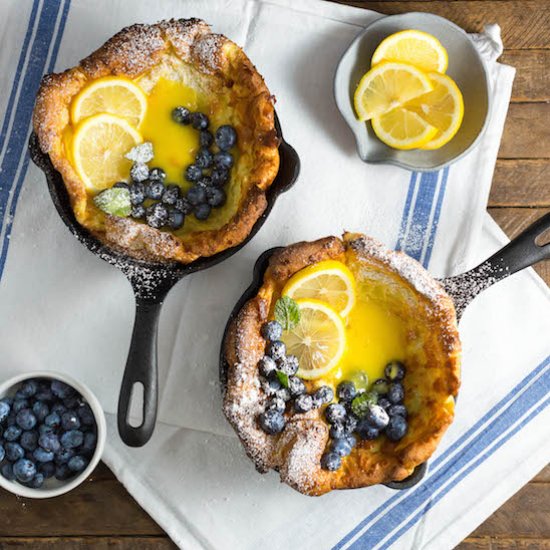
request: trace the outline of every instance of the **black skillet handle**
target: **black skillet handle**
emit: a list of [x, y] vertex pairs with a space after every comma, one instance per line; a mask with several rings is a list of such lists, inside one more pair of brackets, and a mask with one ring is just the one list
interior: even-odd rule
[[[136, 297], [136, 313], [132, 337], [127, 361], [123, 377], [118, 406], [118, 430], [121, 438], [127, 446], [138, 447], [145, 445], [152, 435], [156, 422], [158, 399], [158, 379], [157, 346], [158, 326], [162, 302], [146, 301]], [[138, 426], [132, 426], [129, 421], [129, 415], [133, 391], [136, 384], [143, 384], [143, 398], [142, 423]]]

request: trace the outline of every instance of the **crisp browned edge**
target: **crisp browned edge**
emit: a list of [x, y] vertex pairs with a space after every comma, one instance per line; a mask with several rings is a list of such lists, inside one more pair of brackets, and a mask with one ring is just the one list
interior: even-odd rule
[[[228, 367], [227, 384], [224, 390], [224, 412], [240, 439], [247, 454], [254, 462], [259, 472], [275, 469], [281, 473], [281, 480], [304, 494], [315, 496], [337, 489], [359, 488], [375, 484], [401, 480], [409, 476], [416, 465], [423, 463], [432, 455], [453, 419], [453, 415], [443, 413], [434, 425], [430, 437], [417, 444], [410, 444], [400, 455], [398, 460], [383, 464], [368, 473], [361, 470], [359, 459], [336, 472], [326, 472], [318, 466], [320, 454], [311, 458], [310, 466], [314, 471], [314, 479], [305, 481], [289, 474], [293, 447], [305, 433], [326, 443], [328, 439], [328, 429], [305, 414], [301, 419], [294, 417], [281, 434], [272, 437], [265, 434], [257, 427], [256, 418], [266, 400], [262, 391], [257, 390], [258, 402], [249, 411], [249, 416], [245, 421], [235, 413], [235, 404], [239, 403], [243, 392], [259, 384], [257, 362], [263, 354], [265, 343], [258, 330], [268, 316], [273, 295], [293, 273], [320, 260], [342, 258], [346, 249], [351, 248], [359, 256], [367, 257], [366, 246], [368, 242], [368, 259], [373, 259], [398, 275], [413, 290], [418, 298], [429, 303], [433, 321], [441, 328], [441, 339], [445, 353], [446, 390], [450, 395], [457, 396], [460, 384], [460, 357], [461, 347], [453, 301], [436, 280], [432, 278], [418, 262], [402, 253], [390, 251], [375, 240], [360, 234], [345, 234], [343, 240], [332, 236], [312, 242], [304, 242], [286, 247], [272, 256], [259, 294], [247, 302], [231, 323], [224, 345], [224, 352]], [[395, 265], [389, 258], [399, 258], [409, 269], [406, 275], [397, 271]], [[422, 293], [416, 289], [415, 282], [419, 283], [430, 292]]]
[[[202, 256], [209, 256], [236, 245], [244, 240], [267, 206], [265, 193], [276, 177], [279, 165], [278, 140], [274, 119], [274, 101], [261, 76], [240, 47], [222, 35], [212, 33], [209, 25], [198, 19], [163, 21], [153, 25], [137, 24], [123, 29], [77, 66], [62, 73], [45, 75], [39, 89], [33, 116], [33, 123], [42, 151], [48, 154], [54, 166], [62, 174], [77, 220], [86, 227], [85, 215], [86, 191], [65, 153], [62, 134], [70, 121], [69, 106], [72, 99], [88, 81], [110, 75], [123, 75], [133, 79], [155, 66], [166, 52], [174, 52], [183, 60], [205, 74], [217, 77], [225, 84], [231, 86], [240, 97], [251, 97], [246, 114], [251, 125], [239, 130], [247, 135], [247, 142], [253, 143], [254, 166], [250, 174], [251, 185], [243, 197], [238, 211], [232, 219], [220, 229], [195, 232], [183, 239], [125, 218], [106, 216], [105, 230], [88, 227], [97, 238], [135, 258], [156, 261], [176, 261], [188, 263]], [[136, 248], [129, 248], [123, 239], [128, 233], [129, 227], [136, 236]]]

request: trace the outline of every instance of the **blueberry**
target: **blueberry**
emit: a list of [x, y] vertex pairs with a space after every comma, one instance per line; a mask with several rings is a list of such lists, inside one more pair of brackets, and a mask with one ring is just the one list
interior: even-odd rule
[[213, 162], [213, 155], [208, 148], [203, 148], [198, 151], [195, 157], [195, 165], [202, 169], [205, 169], [211, 167]]
[[53, 433], [46, 433], [41, 435], [40, 435], [38, 443], [45, 451], [50, 451], [55, 453], [60, 450], [61, 446], [59, 439], [57, 435]]
[[347, 434], [350, 434], [354, 432], [356, 428], [358, 423], [358, 419], [354, 414], [350, 413], [346, 418], [344, 422], [344, 427]]
[[12, 406], [12, 410], [5, 421], [4, 424], [9, 427], [12, 426], [16, 426], [16, 415], [14, 411], [13, 410], [13, 404]]
[[37, 419], [33, 413], [30, 409], [23, 409], [17, 413], [16, 417], [16, 421], [19, 426], [24, 430], [30, 430], [35, 427], [37, 423]]
[[298, 359], [292, 355], [284, 356], [276, 361], [277, 365], [277, 369], [288, 376], [295, 375], [298, 370], [299, 366]]
[[3, 423], [7, 418], [11, 410], [11, 406], [10, 405], [7, 401], [3, 400], [1, 401], [0, 402], [0, 423]]
[[17, 390], [14, 396], [14, 401], [21, 400], [22, 400], [26, 399], [26, 397], [21, 390]]
[[74, 394], [64, 399], [63, 402], [64, 406], [68, 409], [74, 409], [80, 405], [80, 396], [76, 394]]
[[360, 420], [357, 426], [356, 431], [363, 440], [371, 440], [376, 439], [380, 435], [380, 431], [376, 428], [372, 426], [365, 420]]
[[384, 373], [386, 377], [391, 381], [400, 381], [404, 378], [406, 371], [405, 366], [399, 361], [392, 361], [386, 365]]
[[401, 404], [394, 404], [396, 405], [391, 405], [387, 411], [390, 417], [395, 416], [401, 416], [405, 418], [407, 418], [407, 410], [405, 406]]
[[141, 205], [136, 205], [132, 207], [130, 216], [135, 219], [141, 219], [145, 218], [146, 214], [146, 210], [144, 206], [140, 204]]
[[25, 451], [22, 446], [18, 443], [12, 442], [7, 442], [5, 445], [5, 454], [7, 459], [11, 462], [15, 462], [25, 456]]
[[267, 378], [275, 372], [277, 367], [275, 361], [271, 357], [267, 356], [263, 356], [258, 363], [259, 371], [261, 375]]
[[171, 115], [172, 120], [180, 124], [187, 125], [191, 122], [191, 114], [190, 110], [185, 107], [181, 106], [177, 106], [172, 110]]
[[211, 212], [211, 208], [210, 205], [204, 203], [196, 206], [194, 210], [194, 214], [197, 220], [201, 220], [202, 221], [206, 220], [209, 216]]
[[215, 166], [219, 168], [223, 168], [229, 170], [233, 166], [234, 162], [233, 156], [229, 152], [225, 151], [218, 151], [214, 156], [214, 162]]
[[33, 455], [34, 460], [44, 463], [53, 461], [54, 459], [54, 452], [44, 450], [42, 447], [39, 447], [34, 450]]
[[388, 393], [390, 384], [389, 384], [387, 380], [380, 378], [382, 379], [378, 379], [373, 383], [372, 390], [374, 391], [380, 395], [383, 395]]
[[378, 405], [371, 405], [367, 410], [365, 417], [366, 422], [373, 427], [379, 430], [383, 429], [387, 426], [389, 421], [389, 417], [387, 413], [383, 408]]
[[383, 408], [387, 411], [392, 405], [390, 401], [386, 398], [384, 397], [379, 398], [379, 399], [377, 404]]
[[55, 412], [53, 412], [47, 416], [44, 421], [45, 426], [49, 427], [54, 428], [60, 425], [61, 423], [61, 418], [59, 414]]
[[199, 134], [199, 144], [201, 148], [208, 148], [213, 144], [214, 140], [214, 138], [211, 132], [207, 130], [201, 130]]
[[347, 415], [346, 409], [343, 405], [336, 403], [331, 403], [326, 407], [325, 412], [325, 418], [329, 424], [333, 424], [344, 421]]
[[280, 359], [284, 357], [286, 353], [286, 347], [284, 343], [279, 340], [274, 340], [276, 341], [271, 341], [267, 343], [266, 350], [266, 354], [271, 357], [275, 360]]
[[73, 389], [68, 385], [61, 381], [57, 380], [53, 380], [51, 383], [51, 389], [54, 395], [62, 399], [66, 399], [67, 398], [75, 393]]
[[197, 166], [193, 164], [191, 164], [186, 168], [185, 173], [185, 179], [188, 181], [193, 182], [197, 182], [202, 176], [202, 169]]
[[324, 404], [327, 404], [333, 401], [334, 397], [334, 391], [328, 386], [321, 386], [314, 392], [313, 397], [316, 407], [319, 407]]
[[338, 384], [336, 391], [337, 396], [340, 401], [348, 402], [352, 400], [355, 396], [357, 392], [356, 393], [356, 388], [354, 383], [350, 381], [343, 381]]
[[113, 188], [118, 188], [125, 189], [129, 190], [130, 186], [125, 182], [121, 181], [116, 183], [113, 185]]
[[27, 483], [27, 486], [31, 488], [38, 489], [43, 485], [45, 478], [43, 474], [39, 472], [37, 472], [33, 478]]
[[145, 188], [146, 192], [146, 197], [155, 200], [160, 200], [163, 195], [165, 188], [161, 181], [152, 181], [147, 184]]
[[5, 454], [5, 451], [4, 444], [0, 442], [0, 463], [4, 460], [6, 452]]
[[230, 149], [235, 146], [237, 139], [237, 135], [235, 130], [232, 126], [228, 125], [222, 125], [217, 129], [215, 137], [216, 144], [220, 150], [225, 151]]
[[398, 404], [402, 402], [404, 397], [404, 390], [403, 385], [398, 382], [393, 382], [390, 386], [387, 396], [388, 400], [393, 404]]
[[51, 391], [50, 384], [44, 381], [39, 384], [39, 388], [34, 397], [39, 401], [48, 402], [53, 400], [53, 395]]
[[321, 460], [321, 467], [325, 470], [331, 471], [335, 471], [339, 469], [341, 465], [341, 458], [338, 454], [331, 451], [332, 452], [327, 452], [322, 455]]
[[59, 415], [59, 416], [64, 412], [66, 411], [66, 408], [62, 403], [58, 402], [54, 404], [53, 404], [51, 408], [51, 413], [55, 413]]
[[70, 449], [60, 449], [55, 455], [55, 463], [58, 465], [65, 464], [74, 456], [75, 452], [74, 450]]
[[261, 328], [261, 334], [264, 339], [271, 341], [279, 340], [282, 336], [283, 330], [282, 326], [276, 321], [275, 320], [264, 323]]
[[84, 435], [82, 431], [78, 430], [71, 430], [66, 432], [62, 435], [60, 440], [63, 447], [68, 448], [74, 448], [78, 447], [82, 444], [84, 439]]
[[179, 186], [175, 184], [170, 184], [166, 186], [164, 191], [162, 195], [162, 203], [170, 205], [175, 205], [176, 201], [181, 197], [181, 190]]
[[174, 208], [171, 208], [168, 213], [168, 224], [169, 228], [173, 230], [177, 230], [184, 226], [185, 219], [185, 215], [181, 211]]
[[72, 471], [69, 469], [67, 464], [61, 464], [56, 467], [55, 476], [55, 478], [61, 481], [64, 481], [68, 479], [74, 475]]
[[165, 225], [168, 218], [168, 212], [167, 208], [163, 205], [159, 203], [156, 203], [147, 208], [146, 213], [146, 220], [148, 225], [153, 228], [158, 229]]
[[304, 393], [298, 396], [297, 396], [294, 402], [294, 410], [298, 413], [305, 413], [310, 411], [313, 407], [313, 399], [311, 395]]
[[292, 397], [296, 397], [305, 393], [306, 391], [306, 387], [303, 381], [299, 377], [295, 376], [289, 376], [288, 380], [289, 388], [288, 388]]
[[96, 445], [97, 441], [97, 435], [93, 432], [87, 432], [84, 436], [84, 441], [80, 448], [80, 452], [91, 455], [95, 450]]
[[386, 437], [392, 441], [396, 442], [403, 438], [407, 432], [408, 427], [407, 420], [403, 417], [399, 415], [391, 417], [388, 425], [385, 430]]
[[35, 380], [29, 380], [25, 382], [24, 382], [20, 390], [23, 395], [28, 398], [34, 396], [38, 390], [38, 382]]
[[330, 447], [331, 451], [335, 453], [341, 457], [347, 456], [351, 453], [352, 447], [349, 442], [347, 438], [343, 438], [339, 439], [334, 439]]
[[140, 205], [144, 202], [145, 198], [145, 185], [142, 183], [134, 183], [130, 188], [130, 201], [132, 205], [136, 206]]
[[158, 181], [162, 182], [166, 179], [166, 175], [165, 171], [161, 168], [157, 167], [155, 167], [150, 170], [149, 175], [149, 181]]
[[49, 408], [47, 404], [41, 401], [36, 401], [33, 406], [32, 409], [33, 413], [39, 422], [43, 422], [46, 417], [49, 413]]
[[225, 168], [220, 167], [216, 167], [211, 171], [211, 176], [212, 184], [217, 187], [223, 187], [229, 180], [229, 170]]
[[40, 424], [38, 428], [39, 434], [41, 436], [46, 434], [50, 435], [55, 433], [55, 428], [51, 426], [48, 426], [44, 424]]
[[28, 451], [32, 451], [37, 448], [39, 435], [38, 432], [33, 430], [34, 431], [25, 431], [21, 436], [20, 440], [20, 444], [22, 448]]
[[345, 427], [343, 423], [339, 422], [334, 424], [330, 427], [329, 434], [332, 439], [339, 439], [343, 438], [347, 435]]
[[13, 413], [17, 414], [18, 413], [22, 410], [26, 409], [29, 407], [29, 403], [27, 399], [23, 398], [21, 399], [17, 399], [13, 402], [12, 409]]
[[206, 129], [209, 125], [209, 118], [205, 114], [198, 112], [191, 114], [191, 123], [194, 128], [198, 130], [202, 130]]
[[149, 169], [147, 165], [148, 164], [136, 162], [132, 166], [130, 170], [130, 175], [131, 179], [135, 182], [144, 182], [148, 179], [149, 175]]
[[218, 187], [211, 187], [206, 190], [206, 199], [208, 204], [213, 207], [219, 207], [223, 206], [226, 202], [227, 198], [226, 194], [224, 190]]
[[45, 463], [41, 463], [38, 465], [38, 469], [43, 475], [46, 479], [53, 477], [55, 473], [56, 466], [55, 466], [54, 462], [47, 462]]
[[4, 463], [0, 469], [0, 471], [3, 477], [10, 481], [11, 481], [15, 480], [15, 476], [13, 470], [13, 465], [10, 463]]
[[270, 410], [274, 410], [282, 414], [285, 412], [286, 406], [285, 401], [282, 399], [278, 397], [272, 397], [272, 398], [268, 400], [265, 409], [266, 411]]
[[69, 469], [74, 472], [80, 472], [84, 470], [88, 464], [89, 461], [84, 457], [80, 455], [76, 455], [69, 460], [68, 465]]
[[206, 196], [205, 189], [200, 186], [196, 185], [191, 187], [187, 193], [187, 197], [186, 197], [190, 204], [196, 206], [205, 202]]
[[88, 404], [84, 404], [76, 411], [83, 425], [87, 426], [91, 426], [95, 424], [95, 421], [93, 413], [89, 405]]
[[285, 401], [285, 402], [290, 401], [291, 397], [290, 391], [288, 388], [282, 387], [276, 392], [276, 396]]
[[267, 395], [276, 395], [278, 391], [282, 389], [282, 386], [279, 380], [275, 377], [272, 376], [267, 379], [262, 380], [261, 383], [262, 388]]
[[174, 207], [185, 215], [191, 214], [193, 211], [193, 207], [186, 198], [181, 198], [176, 201]]
[[285, 420], [283, 415], [281, 412], [274, 410], [267, 410], [263, 413], [259, 415], [259, 423], [262, 430], [266, 433], [271, 435], [279, 433], [284, 429], [285, 425]]
[[36, 467], [34, 463], [28, 459], [24, 458], [20, 458], [13, 466], [13, 472], [17, 480], [23, 483], [27, 483], [35, 476], [36, 472]]
[[78, 416], [75, 411], [66, 411], [61, 418], [61, 425], [63, 430], [67, 431], [72, 429], [76, 429], [80, 428], [80, 420]]

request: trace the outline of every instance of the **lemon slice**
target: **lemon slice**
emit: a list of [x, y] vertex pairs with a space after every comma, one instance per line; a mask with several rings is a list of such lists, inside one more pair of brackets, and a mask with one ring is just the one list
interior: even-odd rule
[[447, 52], [438, 39], [428, 33], [416, 30], [405, 30], [393, 34], [389, 36], [381, 42], [375, 51], [372, 58], [372, 67], [383, 61], [389, 61], [409, 63], [422, 70], [427, 72], [436, 71], [443, 74], [446, 70], [448, 65], [448, 57]]
[[332, 370], [340, 361], [346, 348], [346, 335], [343, 320], [337, 312], [326, 304], [318, 300], [306, 299], [296, 300], [300, 310], [300, 321], [296, 327], [283, 333], [282, 339], [286, 346], [288, 353], [295, 355], [299, 358], [300, 367], [297, 374], [304, 379], [313, 379], [318, 378]]
[[296, 300], [301, 299], [315, 299], [325, 302], [343, 317], [347, 316], [355, 304], [355, 283], [354, 276], [346, 265], [341, 262], [333, 260], [320, 262], [305, 268], [296, 273], [287, 283], [283, 289], [282, 293]]
[[372, 128], [379, 139], [387, 145], [396, 149], [404, 150], [422, 147], [433, 139], [438, 130], [415, 112], [402, 108], [398, 108], [378, 118], [372, 119]]
[[73, 140], [73, 157], [75, 169], [89, 191], [99, 191], [109, 187], [116, 182], [127, 179], [132, 163], [123, 156], [133, 147], [143, 141], [140, 134], [126, 119], [108, 114], [100, 114], [86, 119], [77, 127]]
[[406, 105], [406, 109], [414, 111], [431, 125], [437, 128], [438, 132], [432, 140], [422, 146], [423, 149], [438, 149], [450, 141], [460, 128], [464, 114], [464, 104], [462, 95], [457, 85], [449, 76], [436, 73], [428, 73], [434, 85], [434, 89], [430, 92], [413, 100]]
[[124, 118], [135, 127], [139, 127], [145, 116], [147, 108], [147, 97], [141, 88], [128, 79], [117, 77], [105, 77], [94, 81], [80, 92], [72, 103], [71, 112], [71, 122], [76, 124], [83, 119], [101, 113], [113, 114]]
[[406, 103], [411, 100], [432, 90], [433, 86], [428, 76], [414, 66], [402, 63], [385, 62], [379, 64], [366, 73], [362, 78], [355, 92], [354, 99], [355, 110], [359, 120], [364, 121], [380, 116]]

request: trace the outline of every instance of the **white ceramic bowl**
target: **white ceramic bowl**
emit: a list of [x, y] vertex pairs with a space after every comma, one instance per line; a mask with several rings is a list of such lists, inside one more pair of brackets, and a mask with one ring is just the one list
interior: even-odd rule
[[30, 379], [41, 378], [62, 381], [79, 392], [91, 408], [95, 419], [97, 430], [97, 441], [95, 450], [86, 469], [79, 474], [65, 481], [60, 481], [53, 478], [47, 479], [42, 487], [38, 489], [29, 488], [15, 481], [9, 481], [0, 474], [0, 486], [13, 494], [29, 498], [42, 499], [55, 497], [67, 493], [82, 483], [92, 472], [99, 462], [104, 450], [106, 435], [106, 422], [102, 408], [97, 398], [86, 386], [67, 375], [55, 372], [37, 371], [16, 376], [0, 384], [0, 399], [13, 394], [20, 383]]
[[[475, 145], [485, 130], [491, 107], [488, 72], [484, 62], [470, 37], [459, 27], [444, 18], [432, 14], [411, 12], [405, 14], [383, 17], [372, 23], [361, 32], [342, 56], [335, 75], [334, 86], [335, 99], [339, 109], [355, 136], [359, 155], [366, 163], [383, 163], [396, 165], [411, 170], [421, 171], [438, 170], [454, 162], [469, 152]], [[370, 123], [361, 122], [356, 117], [353, 104], [354, 92], [361, 78], [370, 68], [370, 61], [375, 50], [382, 40], [393, 33], [407, 29], [415, 29], [427, 32], [437, 37], [448, 52], [449, 60], [447, 74], [455, 80], [463, 95], [465, 109], [463, 122], [459, 130], [450, 142], [437, 150], [396, 150], [382, 143], [375, 135]]]

